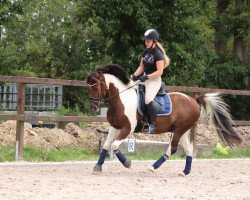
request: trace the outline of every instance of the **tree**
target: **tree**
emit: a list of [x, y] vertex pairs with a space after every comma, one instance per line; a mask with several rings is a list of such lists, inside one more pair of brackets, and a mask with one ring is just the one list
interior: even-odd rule
[[[178, 85], [211, 87], [237, 89], [249, 89], [248, 79], [249, 75], [249, 55], [248, 51], [249, 45], [249, 2], [242, 0], [218, 0], [214, 1], [196, 0], [155, 1], [129, 0], [56, 0], [52, 1], [44, 0], [9, 1], [5, 0], [0, 2], [0, 74], [19, 75], [72, 79], [84, 79], [86, 70], [93, 70], [97, 66], [112, 63], [117, 63], [124, 67], [128, 73], [133, 73], [138, 66], [144, 46], [142, 39], [144, 32], [150, 28], [154, 28], [160, 32], [160, 41], [165, 48], [171, 60], [171, 65], [164, 71], [163, 80], [168, 85]], [[74, 107], [77, 103], [82, 110], [88, 108], [84, 101], [86, 94], [77, 88], [65, 88], [65, 101]], [[237, 99], [230, 99], [234, 111], [240, 107]], [[243, 98], [240, 102], [248, 102]], [[237, 116], [242, 115], [237, 110]]]
[[98, 49], [97, 57], [100, 56], [98, 61], [102, 64], [109, 62], [117, 63], [126, 68], [129, 73], [133, 72], [139, 63], [144, 45], [142, 40], [143, 34], [148, 28], [155, 28], [160, 32], [161, 38], [160, 42], [164, 45], [172, 61], [171, 66], [165, 71], [166, 81], [172, 84], [182, 84], [191, 85], [200, 83], [203, 78], [204, 67], [209, 62], [208, 57], [209, 49], [207, 49], [208, 42], [210, 35], [206, 35], [206, 28], [204, 18], [198, 18], [203, 14], [200, 10], [204, 3], [195, 0], [187, 1], [139, 1], [121, 0], [99, 1], [81, 0], [78, 6], [78, 17], [84, 26], [89, 27], [94, 24], [95, 30], [99, 30], [97, 39], [95, 34], [89, 39], [95, 44], [90, 47], [90, 51]]
[[0, 59], [0, 73], [3, 74], [12, 74], [11, 68], [10, 67], [12, 64], [8, 58], [12, 56], [10, 56], [13, 52], [11, 46], [8, 45], [5, 40], [6, 36], [6, 31], [7, 27], [13, 27], [13, 22], [17, 19], [18, 15], [22, 14], [23, 12], [21, 4], [19, 1], [15, 1], [4, 0], [0, 1]]
[[239, 58], [242, 61], [247, 61], [248, 57], [247, 44], [247, 36], [250, 24], [249, 19], [250, 15], [247, 11], [247, 7], [246, 2], [245, 0], [235, 0], [235, 4], [234, 21], [233, 19], [234, 25], [234, 29], [233, 33], [234, 37], [233, 46], [233, 54], [234, 56]]
[[227, 55], [227, 43], [228, 39], [225, 35], [225, 30], [226, 26], [225, 21], [225, 12], [229, 5], [229, 0], [217, 0], [216, 11], [216, 20], [214, 24], [215, 32], [215, 49], [220, 53]]

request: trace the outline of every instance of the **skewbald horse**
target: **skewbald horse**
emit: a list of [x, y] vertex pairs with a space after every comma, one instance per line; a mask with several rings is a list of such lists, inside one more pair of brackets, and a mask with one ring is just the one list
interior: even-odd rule
[[[114, 64], [99, 68], [92, 74], [87, 73], [87, 85], [92, 110], [98, 111], [101, 104], [105, 99], [108, 103], [107, 119], [110, 124], [109, 131], [98, 161], [94, 168], [94, 172], [101, 172], [103, 164], [109, 148], [113, 150], [119, 160], [125, 167], [130, 168], [131, 164], [131, 160], [125, 157], [119, 150], [119, 146], [128, 135], [134, 132], [138, 122], [142, 120], [143, 117], [138, 113], [137, 109], [138, 103], [136, 90], [134, 86], [135, 84], [129, 77], [123, 68], [118, 65]], [[182, 93], [173, 92], [169, 94], [172, 101], [172, 113], [167, 116], [158, 116], [156, 120], [156, 134], [167, 132], [172, 132], [170, 143], [167, 150], [164, 155], [157, 160], [149, 169], [152, 172], [158, 168], [173, 154], [177, 151], [178, 142], [182, 146], [186, 155], [186, 164], [182, 174], [186, 175], [190, 174], [193, 154], [193, 147], [189, 140], [187, 132], [197, 121], [199, 118], [207, 121], [209, 120], [215, 127], [222, 141], [227, 142], [230, 146], [239, 145], [242, 141], [238, 134], [235, 131], [232, 126], [233, 123], [227, 107], [227, 105], [217, 93], [210, 93], [200, 96], [195, 99]]]

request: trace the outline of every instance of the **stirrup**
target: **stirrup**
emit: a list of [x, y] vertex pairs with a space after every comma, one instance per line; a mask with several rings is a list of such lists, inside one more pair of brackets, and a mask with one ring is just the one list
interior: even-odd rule
[[155, 134], [156, 127], [155, 126], [155, 125], [151, 124], [152, 125], [148, 125], [148, 128], [143, 130], [143, 133], [148, 134]]

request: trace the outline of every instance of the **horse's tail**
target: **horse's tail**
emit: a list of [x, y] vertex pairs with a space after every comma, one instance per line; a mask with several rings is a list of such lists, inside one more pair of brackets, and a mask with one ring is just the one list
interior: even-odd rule
[[228, 109], [228, 105], [224, 102], [219, 93], [207, 93], [209, 94], [202, 95], [196, 98], [196, 100], [201, 107], [201, 114], [200, 119], [205, 122], [211, 121], [209, 122], [215, 125], [217, 132], [221, 140], [224, 142], [226, 141], [229, 145], [231, 147], [235, 145], [240, 145], [242, 141], [240, 137], [236, 132], [233, 127], [235, 125], [232, 119]]

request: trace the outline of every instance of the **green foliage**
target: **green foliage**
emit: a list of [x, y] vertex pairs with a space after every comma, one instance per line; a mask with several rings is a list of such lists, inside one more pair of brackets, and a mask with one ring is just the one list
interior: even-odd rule
[[[84, 80], [86, 71], [93, 71], [97, 66], [112, 63], [120, 64], [131, 74], [138, 67], [144, 47], [142, 39], [143, 33], [150, 28], [156, 28], [160, 34], [160, 42], [165, 48], [171, 60], [171, 65], [164, 71], [163, 80], [169, 85], [199, 86], [232, 89], [249, 89], [249, 85], [245, 84], [243, 80], [249, 75], [249, 61], [243, 62], [230, 56], [220, 55], [214, 50], [214, 28], [223, 26], [222, 36], [230, 42], [228, 50], [233, 50], [233, 37], [240, 37], [249, 41], [249, 10], [246, 3], [241, 12], [235, 9], [234, 1], [229, 1], [229, 6], [221, 16], [216, 16], [216, 1], [192, 0], [159, 1], [103, 0], [80, 0], [76, 1], [66, 0], [58, 0], [52, 1], [42, 0], [12, 1], [6, 0], [0, 2], [0, 75], [17, 75]], [[64, 87], [64, 106], [73, 109], [76, 103], [82, 113], [90, 113], [86, 89], [74, 87]], [[249, 109], [239, 105], [246, 105], [249, 98], [243, 97], [229, 97], [228, 101], [236, 118], [250, 118]], [[246, 111], [242, 115], [242, 110]]]
[[65, 108], [63, 105], [61, 108], [56, 111], [56, 114], [60, 116], [64, 116], [69, 113], [72, 113], [72, 110], [68, 108]]
[[221, 147], [223, 146], [219, 143], [217, 143], [214, 149], [214, 154], [219, 155], [228, 155], [228, 152], [229, 148], [227, 147]]
[[79, 108], [79, 107], [76, 103], [75, 106], [73, 108], [69, 107], [67, 108], [63, 106], [59, 109], [56, 111], [56, 114], [60, 116], [70, 115], [70, 114], [74, 115], [78, 115], [79, 116], [84, 115]]
[[[56, 111], [56, 114], [60, 116], [68, 116], [72, 115], [83, 116], [87, 114], [90, 114], [88, 113], [84, 113], [82, 112], [77, 104], [74, 105], [76, 106], [72, 108], [70, 107], [67, 108], [63, 106], [61, 108]], [[81, 122], [83, 121], [79, 122], [79, 126], [82, 127], [86, 126], [87, 125], [91, 123], [87, 122]]]
[[[97, 160], [99, 156], [98, 152], [93, 152], [89, 150], [83, 149], [74, 149], [64, 148], [57, 150], [51, 150], [39, 149], [31, 147], [24, 147], [24, 160], [31, 162], [41, 162], [50, 161], [54, 162], [73, 161], [93, 160]], [[197, 159], [213, 159], [236, 158], [250, 158], [250, 148], [249, 146], [242, 149], [234, 150], [228, 150], [228, 154], [214, 154], [206, 156], [198, 156]], [[128, 157], [133, 160], [156, 160], [160, 158], [164, 153], [159, 151], [157, 152], [150, 152], [146, 151], [142, 153], [125, 153], [126, 157]], [[0, 162], [13, 161], [15, 160], [15, 148], [11, 147], [0, 147]], [[170, 157], [170, 160], [185, 159], [185, 156], [178, 156], [174, 155]], [[108, 156], [106, 159], [108, 160]]]
[[[231, 56], [219, 55], [215, 55], [213, 59], [213, 61], [210, 66], [205, 69], [206, 76], [203, 80], [203, 86], [210, 87], [226, 88], [233, 89], [247, 89], [247, 87], [244, 83], [243, 81], [244, 77], [245, 77], [250, 74], [250, 71], [249, 64]], [[225, 79], [226, 76], [226, 81]], [[248, 88], [249, 90], [249, 85]]]
[[25, 148], [24, 154], [25, 160], [34, 162], [35, 161], [50, 161], [61, 162], [71, 160], [75, 161], [86, 160], [95, 160], [97, 157], [94, 153], [88, 150], [80, 149], [69, 149], [49, 150], [41, 150], [33, 148]]
[[13, 161], [15, 160], [15, 148], [11, 147], [0, 147], [0, 162]]
[[[139, 63], [144, 45], [142, 39], [143, 34], [147, 28], [155, 28], [160, 32], [161, 38], [160, 42], [164, 45], [172, 61], [171, 65], [165, 73], [166, 78], [165, 81], [175, 84], [183, 84], [188, 85], [199, 84], [200, 78], [203, 74], [205, 65], [209, 63], [207, 57], [209, 50], [206, 50], [211, 35], [206, 32], [211, 32], [206, 24], [209, 17], [205, 17], [201, 9], [205, 5], [196, 1], [156, 1], [122, 1], [113, 0], [109, 1], [81, 1], [78, 7], [79, 13], [78, 12], [79, 19], [83, 20], [87, 18], [87, 24], [90, 20], [94, 24], [100, 35], [104, 40], [101, 42], [96, 41], [97, 46], [91, 46], [90, 50], [99, 48], [102, 52], [98, 53], [102, 55], [106, 53], [112, 58], [111, 62], [120, 64], [127, 69], [130, 74], [135, 70]], [[104, 60], [99, 59], [101, 63]], [[107, 61], [105, 58], [103, 64]], [[91, 39], [92, 41], [96, 38]]]
[[215, 152], [214, 154], [206, 156], [199, 156], [196, 158], [213, 159], [218, 159], [235, 158], [250, 158], [250, 146], [247, 146], [247, 147], [240, 149], [230, 149], [228, 150], [228, 154], [223, 154]]
[[[70, 149], [64, 148], [57, 150], [51, 150], [39, 149], [31, 147], [26, 147], [25, 146], [23, 155], [25, 161], [34, 162], [54, 161], [55, 162], [71, 161], [92, 160], [96, 160], [98, 155], [96, 153], [89, 150], [83, 149]], [[11, 147], [1, 147], [0, 150], [0, 162], [13, 161], [15, 160], [15, 149]]]
[[[205, 87], [220, 88], [232, 89], [237, 90], [250, 90], [250, 85], [248, 85], [244, 82], [244, 78], [250, 75], [250, 70], [249, 63], [243, 62], [238, 59], [231, 56], [219, 55], [214, 55], [213, 61], [211, 65], [204, 70], [206, 75], [202, 81], [201, 86]], [[228, 95], [224, 97], [225, 101], [230, 105], [230, 111], [234, 119], [239, 119], [250, 120], [250, 106], [249, 102], [250, 100], [250, 96], [236, 96]]]
[[250, 22], [249, 17], [249, 11], [246, 3], [244, 6], [241, 11], [237, 10], [234, 3], [230, 3], [228, 7], [223, 14], [214, 18], [211, 22], [211, 23], [215, 29], [216, 28], [223, 26], [224, 29], [222, 31], [222, 37], [229, 38], [230, 36], [241, 37], [246, 39], [249, 35]]

